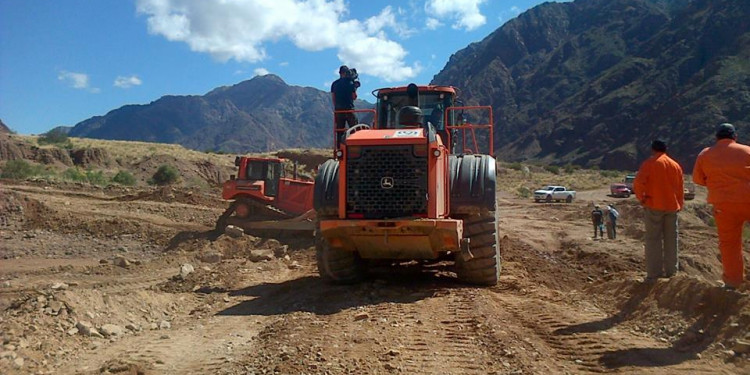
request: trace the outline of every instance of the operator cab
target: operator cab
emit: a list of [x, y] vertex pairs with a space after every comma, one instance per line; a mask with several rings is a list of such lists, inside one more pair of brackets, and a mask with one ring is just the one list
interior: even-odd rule
[[453, 88], [438, 86], [427, 86], [419, 87], [411, 84], [407, 89], [380, 89], [377, 93], [378, 122], [377, 129], [398, 129], [406, 127], [414, 127], [414, 125], [404, 125], [402, 118], [415, 115], [414, 106], [421, 111], [421, 122], [418, 127], [427, 128], [428, 123], [433, 126], [435, 130], [441, 133], [445, 132], [445, 109], [454, 105], [455, 92]]
[[[276, 197], [278, 194], [280, 177], [283, 177], [283, 167], [281, 159], [261, 159], [245, 158], [244, 175], [240, 173], [240, 179], [251, 181], [256, 181], [263, 182], [262, 194], [268, 197]], [[238, 157], [235, 161], [235, 165], [242, 168], [242, 158]]]

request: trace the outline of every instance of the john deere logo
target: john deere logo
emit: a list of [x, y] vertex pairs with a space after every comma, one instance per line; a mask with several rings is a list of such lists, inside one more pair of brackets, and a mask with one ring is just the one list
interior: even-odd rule
[[390, 189], [394, 187], [394, 181], [393, 177], [382, 177], [381, 180], [380, 184], [381, 188], [386, 189]]

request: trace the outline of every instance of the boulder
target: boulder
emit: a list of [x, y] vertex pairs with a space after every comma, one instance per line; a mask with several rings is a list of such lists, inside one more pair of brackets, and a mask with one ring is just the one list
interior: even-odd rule
[[76, 323], [76, 327], [81, 335], [92, 337], [97, 337], [101, 338], [103, 337], [99, 331], [95, 328], [93, 326], [91, 323], [84, 321], [80, 321]]
[[233, 225], [229, 225], [225, 228], [224, 233], [227, 235], [234, 238], [238, 238], [243, 236], [245, 231], [241, 228], [237, 227]]
[[120, 256], [116, 256], [113, 261], [113, 264], [120, 267], [127, 268], [130, 266], [130, 261], [128, 260], [124, 257]]
[[750, 354], [750, 341], [740, 339], [736, 339], [735, 344], [733, 347], [734, 352], [740, 354]]
[[222, 258], [222, 254], [218, 252], [209, 252], [201, 255], [199, 258], [202, 262], [209, 263], [217, 263], [221, 262]]
[[188, 275], [194, 272], [194, 268], [191, 264], [187, 263], [180, 266], [179, 275], [180, 279], [185, 279]]
[[101, 333], [108, 337], [117, 336], [121, 336], [125, 333], [122, 327], [112, 324], [104, 324], [100, 329]]
[[256, 250], [251, 250], [248, 256], [248, 259], [253, 262], [257, 262], [268, 261], [274, 259], [274, 254], [273, 250], [265, 249], [254, 249]]

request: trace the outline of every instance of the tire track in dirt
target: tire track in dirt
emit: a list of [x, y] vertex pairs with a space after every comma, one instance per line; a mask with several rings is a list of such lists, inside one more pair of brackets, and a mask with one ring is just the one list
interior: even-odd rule
[[393, 332], [383, 333], [396, 335], [398, 358], [391, 364], [404, 373], [437, 374], [455, 373], [460, 374], [484, 374], [488, 372], [484, 364], [490, 360], [485, 353], [477, 331], [478, 321], [474, 304], [476, 293], [473, 289], [451, 289], [447, 290], [438, 290], [438, 296], [414, 303], [402, 304], [389, 303], [376, 306], [372, 314], [380, 319], [397, 322]]

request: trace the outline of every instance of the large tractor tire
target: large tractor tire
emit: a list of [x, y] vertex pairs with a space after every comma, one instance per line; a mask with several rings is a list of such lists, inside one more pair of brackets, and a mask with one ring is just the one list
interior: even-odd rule
[[326, 282], [340, 284], [351, 284], [359, 282], [364, 278], [366, 270], [364, 262], [356, 252], [341, 250], [332, 248], [324, 238], [316, 233], [316, 252], [317, 266], [319, 274]]
[[468, 256], [463, 252], [457, 253], [455, 261], [458, 278], [463, 282], [480, 285], [497, 285], [501, 269], [501, 258], [497, 232], [497, 218], [496, 211], [484, 211], [478, 215], [466, 217], [464, 221], [464, 227], [465, 237], [470, 238], [469, 249], [472, 256]]

